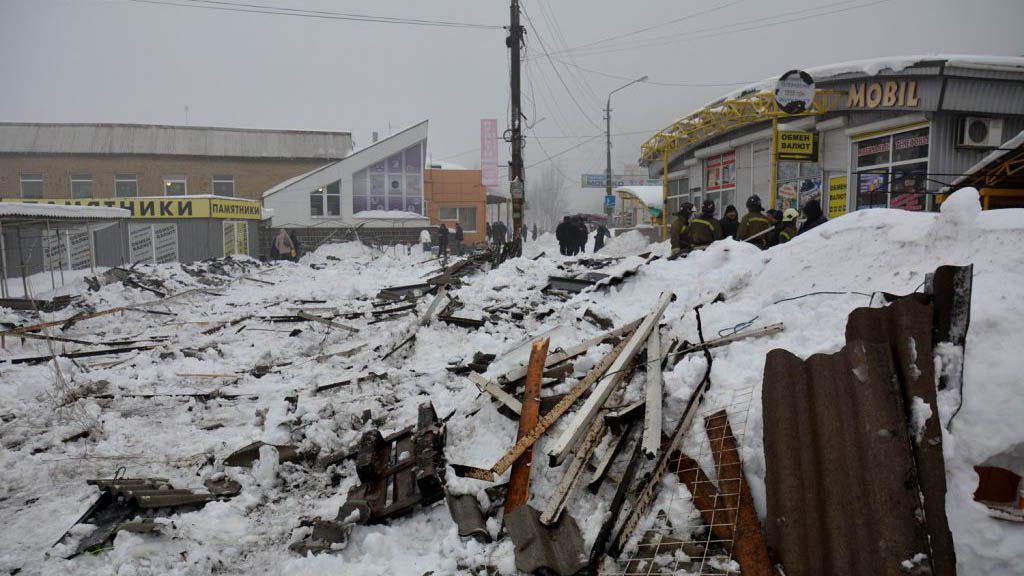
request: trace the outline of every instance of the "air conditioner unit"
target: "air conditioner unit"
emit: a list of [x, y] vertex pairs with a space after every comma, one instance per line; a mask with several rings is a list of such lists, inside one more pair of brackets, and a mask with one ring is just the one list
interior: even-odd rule
[[999, 118], [967, 117], [963, 120], [959, 143], [960, 147], [979, 148], [998, 148], [1002, 141], [1003, 120]]

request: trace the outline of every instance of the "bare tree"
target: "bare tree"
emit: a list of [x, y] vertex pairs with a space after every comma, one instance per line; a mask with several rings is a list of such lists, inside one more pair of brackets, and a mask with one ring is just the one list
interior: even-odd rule
[[567, 182], [563, 171], [555, 163], [548, 163], [541, 171], [539, 177], [528, 184], [527, 197], [527, 212], [528, 224], [536, 223], [540, 230], [553, 231], [560, 219], [565, 206], [564, 195]]

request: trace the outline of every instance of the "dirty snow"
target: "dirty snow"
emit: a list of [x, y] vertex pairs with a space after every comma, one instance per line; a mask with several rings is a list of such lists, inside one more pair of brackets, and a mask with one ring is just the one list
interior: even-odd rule
[[[263, 283], [243, 279], [154, 308], [176, 316], [129, 312], [83, 321], [53, 335], [86, 339], [169, 337], [155, 350], [43, 364], [0, 364], [0, 572], [20, 569], [22, 574], [371, 574], [405, 575], [469, 573], [475, 566], [493, 566], [501, 575], [515, 572], [510, 540], [487, 545], [460, 540], [443, 502], [383, 526], [356, 526], [345, 548], [328, 555], [299, 557], [286, 550], [303, 532], [297, 521], [304, 516], [334, 517], [356, 479], [352, 461], [338, 466], [339, 484], [299, 464], [276, 462], [269, 450], [254, 469], [223, 467], [221, 459], [238, 448], [259, 439], [330, 452], [353, 445], [364, 430], [379, 427], [388, 434], [415, 421], [418, 403], [432, 401], [440, 418], [448, 417], [447, 462], [487, 467], [513, 442], [516, 429], [470, 382], [445, 370], [451, 360], [469, 361], [477, 351], [508, 355], [505, 365], [516, 365], [532, 335], [551, 333], [553, 347], [571, 345], [602, 332], [583, 316], [589, 310], [620, 325], [648, 313], [662, 290], [678, 295], [666, 313], [663, 334], [696, 341], [693, 307], [700, 303], [706, 338], [750, 322], [751, 328], [784, 321], [785, 332], [715, 349], [708, 405], [725, 404], [742, 391], [754, 389], [741, 451], [756, 506], [763, 516], [765, 503], [760, 383], [767, 351], [783, 347], [802, 357], [842, 348], [848, 312], [871, 302], [872, 292], [911, 293], [939, 264], [975, 264], [971, 326], [964, 358], [939, 349], [935, 367], [956, 375], [963, 366], [963, 406], [948, 432], [944, 430], [960, 402], [960, 381], [938, 395], [940, 417], [948, 472], [947, 507], [961, 574], [1019, 574], [1024, 546], [1021, 526], [994, 520], [971, 498], [978, 480], [972, 466], [1024, 446], [1024, 397], [1019, 390], [1024, 335], [1024, 210], [978, 213], [976, 192], [961, 191], [945, 202], [941, 215], [870, 209], [846, 215], [767, 252], [729, 239], [677, 261], [655, 260], [619, 286], [558, 301], [540, 294], [549, 276], [584, 272], [576, 258], [561, 257], [551, 234], [525, 245], [525, 258], [510, 261], [453, 291], [469, 314], [495, 304], [516, 304], [527, 314], [522, 321], [498, 321], [474, 332], [436, 322], [419, 329], [415, 345], [383, 362], [379, 357], [408, 334], [416, 318], [409, 315], [370, 325], [371, 300], [382, 287], [420, 283], [439, 268], [418, 247], [380, 252], [357, 244], [329, 245], [295, 263], [285, 262], [253, 272]], [[165, 476], [177, 487], [202, 490], [204, 480], [220, 473], [242, 484], [242, 493], [231, 501], [210, 503], [200, 511], [171, 515], [161, 535], [123, 533], [110, 550], [65, 561], [52, 546], [98, 494], [85, 479], [111, 476], [122, 465], [129, 476]], [[671, 429], [706, 367], [702, 356], [687, 356], [665, 375], [664, 427]], [[356, 335], [317, 323], [279, 324], [251, 318], [211, 335], [202, 331], [245, 316], [286, 315], [303, 306], [364, 315], [343, 321], [360, 329]], [[566, 505], [589, 543], [593, 541], [610, 497], [576, 490]], [[115, 283], [85, 296], [86, 304], [97, 309], [151, 300], [153, 295]], [[533, 467], [531, 504], [540, 508], [560, 477], [538, 457]], [[198, 286], [179, 264], [144, 268], [180, 291]], [[8, 338], [0, 359], [45, 354], [47, 342]], [[313, 388], [368, 370], [387, 373], [381, 381], [358, 383], [313, 395]], [[485, 482], [456, 478], [448, 469], [449, 490], [485, 497]], [[614, 270], [638, 265], [640, 252], [664, 253], [668, 246], [635, 244], [635, 253], [611, 265]], [[0, 309], [0, 321], [23, 325], [33, 321], [23, 314]], [[565, 417], [537, 444], [537, 454], [564, 429]], [[239, 394], [237, 399], [171, 396], [191, 392]], [[618, 401], [637, 396], [644, 380], [639, 374]], [[78, 309], [44, 314], [40, 320], [64, 319]], [[259, 364], [270, 368], [259, 378], [247, 372]], [[364, 345], [350, 356], [326, 354]], [[592, 363], [606, 350], [597, 348], [586, 355]], [[679, 506], [679, 499], [659, 498], [665, 506]], [[491, 518], [487, 527], [496, 534], [500, 523]], [[169, 394], [136, 399], [126, 394]], [[284, 398], [298, 396], [294, 409]], [[58, 350], [79, 345], [54, 343]]]

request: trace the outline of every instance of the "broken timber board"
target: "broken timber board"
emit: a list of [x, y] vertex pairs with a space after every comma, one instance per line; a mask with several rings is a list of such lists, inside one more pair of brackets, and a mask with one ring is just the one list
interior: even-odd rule
[[434, 299], [430, 304], [422, 317], [419, 321], [419, 326], [424, 326], [429, 324], [440, 303], [447, 295], [447, 285], [440, 285], [438, 288], [437, 293]]
[[460, 466], [457, 471], [468, 477], [493, 482], [496, 476], [504, 473], [521, 454], [532, 447], [539, 439], [541, 435], [583, 395], [596, 381], [600, 379], [619, 356], [629, 341], [625, 340], [621, 342], [596, 365], [591, 370], [583, 380], [576, 384], [562, 400], [542, 417], [535, 428], [522, 438], [489, 469], [482, 469], [465, 466]]
[[[541, 384], [542, 374], [550, 340], [546, 337], [534, 343], [532, 347], [517, 434], [517, 440], [528, 434], [537, 423], [539, 418]], [[512, 467], [504, 510], [505, 514], [509, 514], [525, 504], [529, 499], [529, 486], [533, 455], [532, 451], [526, 451], [517, 458]]]
[[643, 452], [648, 459], [656, 457], [660, 444], [662, 432], [662, 415], [663, 385], [660, 329], [656, 326], [651, 332], [647, 342], [646, 391], [645, 414], [643, 436]]
[[353, 333], [358, 333], [359, 329], [343, 324], [335, 322], [330, 319], [307, 313], [303, 311], [298, 311], [295, 316], [306, 320], [313, 321], [335, 328], [341, 329]]
[[545, 525], [550, 525], [556, 522], [559, 518], [573, 489], [581, 477], [584, 469], [591, 458], [604, 435], [605, 427], [603, 418], [597, 418], [592, 424], [585, 439], [573, 456], [573, 460], [563, 475], [558, 485], [547, 501], [540, 517], [540, 522]]
[[468, 377], [482, 392], [486, 392], [492, 396], [515, 413], [521, 414], [522, 407], [521, 403], [510, 394], [495, 384], [476, 372], [470, 372]]
[[560, 465], [585, 434], [587, 424], [595, 418], [601, 408], [621, 382], [628, 371], [626, 368], [645, 345], [648, 337], [657, 324], [665, 310], [675, 297], [671, 292], [663, 292], [654, 308], [628, 340], [626, 347], [609, 370], [612, 376], [598, 383], [593, 392], [576, 414], [568, 427], [548, 451], [551, 465]]
[[158, 347], [158, 345], [145, 345], [143, 346], [134, 346], [119, 348], [114, 348], [98, 350], [61, 353], [53, 355], [13, 358], [6, 361], [12, 364], [35, 363], [50, 361], [56, 357], [71, 358], [80, 358], [127, 353], [137, 351], [151, 350]]

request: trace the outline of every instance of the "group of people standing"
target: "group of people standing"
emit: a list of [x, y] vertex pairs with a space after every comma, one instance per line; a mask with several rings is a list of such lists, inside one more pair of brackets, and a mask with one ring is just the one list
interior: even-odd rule
[[440, 222], [438, 230], [438, 257], [443, 257], [447, 256], [449, 248], [449, 238], [451, 237], [453, 244], [452, 255], [463, 255], [464, 230], [458, 222], [455, 225], [454, 231], [449, 231], [445, 222]]
[[[589, 238], [589, 229], [582, 217], [578, 216], [565, 216], [562, 222], [556, 227], [555, 234], [562, 255], [571, 256], [584, 252]], [[598, 224], [594, 238], [594, 252], [601, 250], [604, 246], [606, 238], [610, 237], [610, 231], [602, 224]]]
[[694, 205], [688, 202], [681, 206], [672, 224], [670, 238], [673, 251], [709, 245], [714, 241], [729, 237], [742, 241], [747, 241], [763, 249], [787, 242], [794, 237], [826, 222], [819, 200], [810, 200], [803, 207], [805, 222], [797, 229], [797, 223], [800, 213], [794, 208], [789, 208], [784, 211], [763, 209], [759, 195], [754, 194], [746, 200], [747, 213], [739, 220], [736, 208], [732, 205], [727, 206], [721, 219], [714, 218], [716, 205], [712, 199], [702, 201], [700, 215], [693, 217]]

